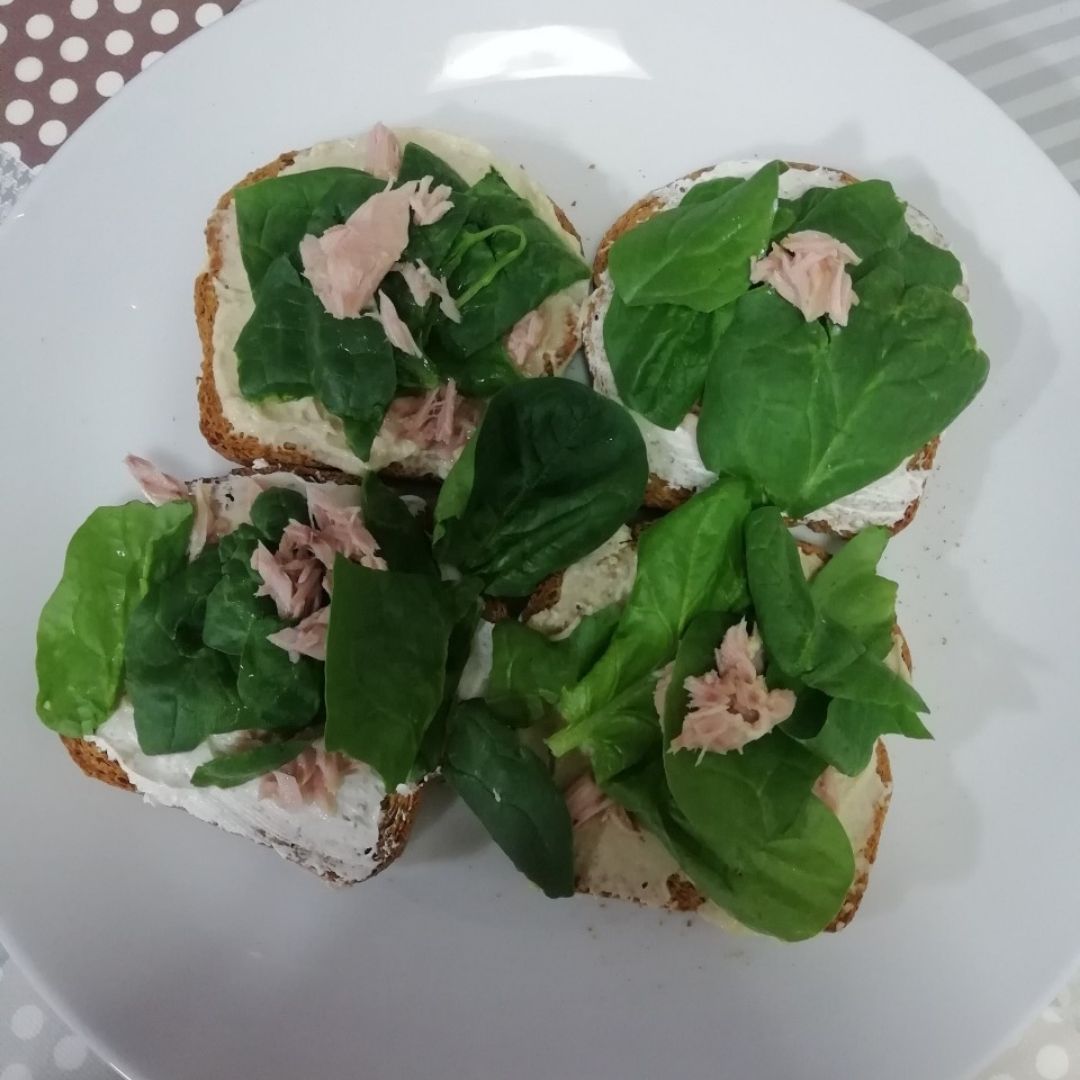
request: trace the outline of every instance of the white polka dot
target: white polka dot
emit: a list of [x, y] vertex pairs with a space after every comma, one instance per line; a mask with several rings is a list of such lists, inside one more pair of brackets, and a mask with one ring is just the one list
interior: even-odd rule
[[16, 78], [23, 82], [30, 82], [34, 81], [40, 77], [43, 71], [43, 63], [39, 58], [27, 56], [19, 60], [15, 66], [15, 72]]
[[53, 82], [50, 88], [50, 97], [52, 101], [58, 104], [65, 104], [69, 103], [75, 99], [78, 93], [78, 87], [74, 80], [67, 78], [62, 78]]
[[53, 1058], [57, 1068], [63, 1071], [73, 1071], [79, 1069], [84, 1063], [88, 1054], [87, 1044], [80, 1038], [74, 1035], [67, 1035], [58, 1040], [53, 1052]]
[[76, 18], [81, 19], [86, 19], [90, 18], [96, 14], [98, 10], [98, 0], [71, 0], [70, 7], [71, 14]]
[[0, 45], [7, 39], [8, 33], [6, 26], [0, 23]]
[[202, 3], [196, 11], [195, 16], [196, 21], [200, 27], [205, 27], [223, 16], [223, 11], [219, 3]]
[[51, 119], [42, 124], [39, 130], [39, 139], [44, 146], [56, 146], [63, 142], [67, 135], [66, 125], [58, 119]]
[[114, 6], [119, 13], [128, 14], [136, 12], [141, 7], [141, 0], [113, 0]]
[[14, 125], [19, 125], [27, 123], [32, 118], [34, 110], [32, 104], [28, 101], [24, 99], [15, 99], [7, 103], [4, 115], [7, 121]]
[[130, 51], [133, 45], [134, 41], [132, 34], [128, 31], [123, 29], [118, 29], [110, 32], [105, 39], [105, 46], [107, 51], [111, 54], [117, 56], [123, 55]]
[[[18, 145], [10, 141], [0, 142], [0, 150], [1, 150], [18, 159], [21, 159], [21, 151]], [[0, 968], [0, 977], [2, 977], [3, 968]]]
[[154, 63], [164, 55], [162, 51], [151, 51], [144, 56], [141, 61], [141, 69], [144, 70]]
[[11, 1018], [11, 1030], [19, 1039], [26, 1040], [36, 1037], [41, 1031], [45, 1021], [45, 1017], [41, 1008], [34, 1004], [26, 1004], [17, 1009]]
[[53, 32], [54, 26], [53, 20], [48, 14], [35, 14], [29, 18], [26, 24], [26, 33], [31, 39], [40, 40], [47, 38]]
[[33, 1075], [29, 1067], [21, 1063], [14, 1063], [5, 1067], [0, 1074], [0, 1080], [33, 1080]]
[[99, 94], [104, 97], [111, 97], [122, 88], [124, 81], [122, 75], [115, 71], [107, 71], [99, 75], [95, 84], [96, 89]]
[[1062, 1080], [1067, 1074], [1069, 1070], [1069, 1056], [1062, 1046], [1055, 1044], [1047, 1044], [1038, 1051], [1035, 1062], [1036, 1071], [1041, 1080]]
[[151, 18], [151, 28], [158, 34], [169, 34], [175, 31], [179, 24], [179, 18], [175, 11], [168, 8], [164, 8], [155, 12]]
[[72, 62], [78, 62], [85, 58], [88, 52], [88, 44], [84, 38], [77, 36], [67, 37], [61, 44], [60, 49], [60, 55], [65, 61]]

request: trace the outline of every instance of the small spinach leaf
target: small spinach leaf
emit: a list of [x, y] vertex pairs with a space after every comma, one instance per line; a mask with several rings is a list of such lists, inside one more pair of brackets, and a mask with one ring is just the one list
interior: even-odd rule
[[245, 524], [223, 537], [218, 546], [222, 575], [208, 594], [202, 640], [213, 649], [239, 657], [243, 651], [252, 624], [256, 619], [273, 617], [277, 611], [271, 598], [256, 596], [262, 582], [251, 566], [252, 555], [260, 537], [253, 525]]
[[880, 180], [867, 180], [831, 189], [812, 189], [796, 202], [796, 219], [786, 232], [814, 230], [825, 233], [849, 245], [862, 259], [885, 247], [899, 247], [909, 235], [905, 219], [905, 204], [897, 197], [890, 183]]
[[250, 726], [263, 730], [297, 730], [311, 723], [322, 706], [323, 692], [323, 663], [306, 656], [299, 656], [295, 663], [291, 660], [288, 652], [268, 640], [268, 636], [283, 628], [281, 620], [276, 618], [260, 618], [252, 622], [240, 658], [237, 676], [237, 687], [240, 701], [251, 716]]
[[680, 424], [700, 398], [708, 368], [719, 349], [722, 336], [734, 317], [735, 308], [730, 305], [705, 313], [670, 304], [654, 304], [630, 307], [616, 291], [605, 314], [603, 328], [604, 344], [619, 395], [624, 404], [662, 428], [673, 429]]
[[609, 268], [618, 293], [628, 305], [677, 304], [705, 313], [724, 307], [749, 289], [750, 260], [761, 254], [768, 242], [777, 198], [779, 167], [775, 162], [763, 167], [752, 177], [730, 188], [717, 198], [701, 198], [657, 214], [620, 236], [610, 249]]
[[258, 531], [263, 542], [276, 550], [285, 528], [292, 520], [305, 525], [310, 524], [306, 497], [299, 491], [285, 486], [273, 486], [261, 492], [252, 503], [250, 514], [251, 525]]
[[549, 897], [566, 897], [574, 893], [572, 827], [565, 800], [539, 758], [520, 743], [516, 734], [501, 723], [480, 700], [458, 704], [451, 717], [444, 772], [449, 782], [516, 866]]
[[431, 551], [431, 542], [419, 521], [410, 511], [404, 502], [373, 473], [369, 473], [364, 479], [361, 491], [361, 506], [364, 523], [376, 539], [382, 556], [391, 570], [409, 573], [438, 575], [438, 568]]
[[299, 739], [256, 746], [234, 753], [218, 756], [196, 768], [190, 778], [194, 787], [212, 787], [228, 788], [235, 787], [274, 771], [296, 759], [310, 744], [308, 740]]

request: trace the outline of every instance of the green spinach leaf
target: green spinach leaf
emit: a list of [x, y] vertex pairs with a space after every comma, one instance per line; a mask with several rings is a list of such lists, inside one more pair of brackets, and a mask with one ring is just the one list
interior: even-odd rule
[[695, 183], [686, 191], [678, 205], [683, 208], [718, 200], [743, 184], [745, 180], [739, 177], [728, 176]]
[[442, 539], [451, 523], [462, 516], [468, 503], [474, 480], [477, 438], [474, 434], [462, 451], [440, 489], [436, 501], [434, 515], [433, 543], [437, 546]]
[[936, 288], [915, 285], [893, 301], [903, 284], [893, 270], [884, 265], [860, 280], [860, 305], [854, 309], [848, 326], [829, 335], [819, 323], [805, 323], [800, 312], [770, 289], [756, 289], [738, 300], [734, 322], [725, 334], [722, 361], [712, 364], [707, 375], [698, 432], [698, 445], [706, 465], [715, 472], [745, 477], [764, 489], [770, 499], [794, 517], [805, 514], [881, 478], [939, 433], [968, 405], [985, 381], [988, 360], [975, 343], [967, 310], [958, 300]]
[[624, 404], [659, 426], [669, 430], [677, 427], [700, 398], [709, 366], [720, 349], [720, 339], [735, 316], [732, 304], [707, 313], [669, 304], [654, 304], [630, 307], [614, 292], [603, 323], [604, 344], [619, 395]]
[[[280, 542], [283, 531], [292, 520], [305, 525], [310, 524], [306, 497], [299, 491], [285, 486], [274, 486], [262, 491], [252, 503], [250, 514], [251, 524], [265, 543], [275, 550]], [[247, 556], [250, 562], [250, 551]], [[236, 532], [228, 535], [236, 536]]]
[[191, 503], [178, 500], [156, 508], [140, 501], [95, 510], [75, 533], [67, 548], [62, 578], [41, 612], [37, 633], [36, 671], [38, 681], [37, 712], [43, 723], [61, 735], [77, 738], [92, 734], [114, 710], [122, 688], [125, 634], [133, 611], [150, 588], [185, 565], [193, 517]]
[[638, 564], [633, 588], [608, 649], [581, 682], [562, 696], [560, 710], [572, 728], [673, 658], [680, 637], [696, 614], [709, 610], [740, 611], [747, 603], [743, 547], [743, 525], [751, 506], [747, 487], [738, 481], [726, 480], [702, 491], [644, 531], [638, 543]]
[[569, 636], [555, 641], [522, 623], [508, 620], [495, 625], [492, 637], [492, 667], [485, 701], [504, 720], [523, 726], [537, 723], [548, 716], [563, 690], [577, 682], [607, 646], [619, 617], [618, 605], [611, 605], [583, 618]]
[[493, 397], [475, 440], [474, 476], [467, 500], [457, 517], [439, 516], [444, 532], [438, 547], [441, 560], [482, 579], [489, 594], [511, 596], [527, 595], [544, 577], [594, 550], [641, 505], [648, 471], [644, 445], [636, 425], [625, 409], [578, 384], [561, 379], [523, 380]]
[[617, 292], [628, 305], [677, 304], [707, 313], [726, 306], [749, 289], [750, 261], [762, 253], [768, 242], [777, 198], [779, 167], [775, 161], [716, 198], [700, 198], [655, 215], [618, 238], [611, 248], [608, 264]]
[[425, 733], [443, 702], [449, 642], [454, 620], [447, 586], [433, 576], [367, 569], [338, 556], [334, 569], [334, 594], [328, 634], [325, 676], [326, 723], [325, 738], [327, 750], [340, 750], [378, 770], [389, 792], [408, 778]]
[[[318, 206], [340, 184], [361, 184], [375, 179], [357, 170], [333, 167], [275, 177], [234, 189], [234, 198], [242, 257], [252, 289], [257, 289], [272, 264], [281, 256], [293, 258], [304, 235], [310, 231], [309, 222]], [[386, 184], [376, 181], [379, 191]]]
[[197, 767], [192, 774], [191, 781], [194, 787], [215, 787], [228, 788], [235, 787], [274, 771], [296, 759], [310, 744], [308, 740], [299, 739], [256, 746], [234, 753], [219, 756]]
[[462, 703], [452, 713], [444, 772], [447, 779], [517, 868], [551, 897], [571, 896], [574, 891], [573, 851], [571, 822], [563, 797], [541, 760], [521, 744], [516, 734], [500, 722], [480, 700]]
[[831, 189], [812, 189], [795, 202], [796, 220], [786, 229], [786, 233], [811, 230], [823, 232], [847, 244], [863, 259], [884, 247], [899, 247], [910, 234], [905, 219], [905, 204], [897, 197], [890, 183], [880, 180], [868, 180]]
[[420, 522], [410, 511], [404, 502], [373, 473], [369, 473], [364, 479], [361, 491], [361, 506], [364, 523], [377, 541], [381, 554], [391, 570], [409, 573], [438, 575], [439, 571], [431, 551], [431, 542]]
[[[509, 331], [517, 321], [548, 297], [588, 278], [590, 269], [565, 240], [537, 216], [529, 202], [517, 195], [494, 169], [469, 189], [469, 219], [456, 244], [470, 244], [467, 254], [449, 277], [450, 293], [458, 299], [462, 310], [462, 322], [445, 326], [446, 341], [463, 357], [471, 356]], [[525, 248], [488, 281], [492, 265], [506, 260], [522, 239]], [[498, 229], [477, 244], [475, 234]], [[474, 287], [485, 282], [477, 292]]]
[[467, 191], [468, 185], [461, 176], [437, 155], [415, 143], [409, 143], [404, 147], [398, 177], [399, 183], [433, 177], [432, 188], [444, 185], [451, 187], [453, 207], [438, 221], [431, 225], [412, 228], [403, 261], [423, 261], [432, 271], [440, 271], [470, 213], [470, 199]]
[[460, 392], [467, 396], [477, 398], [488, 398], [505, 387], [520, 381], [526, 377], [512, 362], [502, 341], [495, 341], [467, 357], [462, 356], [442, 341], [437, 331], [429, 345], [432, 353], [434, 365], [443, 379], [454, 379]]
[[282, 620], [275, 618], [261, 618], [252, 622], [240, 658], [237, 674], [237, 686], [240, 702], [251, 716], [250, 726], [263, 730], [297, 730], [311, 723], [323, 705], [323, 663], [301, 655], [294, 664], [288, 652], [268, 640], [268, 636], [283, 628]]
[[203, 629], [207, 598], [220, 578], [221, 568], [218, 552], [210, 547], [181, 571], [155, 585], [133, 612], [127, 630], [125, 646], [126, 687], [133, 706], [136, 731], [142, 752], [153, 755], [193, 750], [210, 735], [256, 726], [237, 694], [235, 660], [203, 644]]
[[950, 293], [962, 283], [963, 273], [959, 260], [950, 252], [936, 246], [914, 233], [910, 233], [900, 247], [899, 251], [904, 279], [908, 286], [919, 284], [934, 286]]
[[252, 625], [258, 619], [273, 618], [276, 614], [276, 608], [271, 598], [255, 596], [263, 582], [251, 566], [251, 559], [260, 535], [252, 524], [243, 524], [223, 538], [218, 545], [221, 568], [221, 576], [208, 595], [203, 630], [203, 642], [215, 650], [240, 657]]

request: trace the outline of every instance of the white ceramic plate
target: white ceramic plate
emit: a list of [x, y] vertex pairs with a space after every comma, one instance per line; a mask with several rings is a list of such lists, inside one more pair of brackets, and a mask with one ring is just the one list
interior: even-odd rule
[[[916, 47], [839, 4], [807, 0], [545, 3], [532, 15], [497, 0], [403, 7], [345, 0], [263, 0], [178, 49], [89, 122], [46, 169], [0, 238], [5, 543], [2, 618], [5, 782], [0, 789], [0, 927], [5, 941], [57, 1006], [129, 1075], [162, 1080], [323, 1077], [652, 1078], [658, 1075], [903, 1080], [962, 1076], [991, 1054], [1040, 1003], [1080, 954], [1080, 871], [1073, 824], [1080, 819], [1080, 724], [1077, 719], [1076, 410], [1080, 395], [1080, 201], [1043, 156], [985, 99]], [[338, 893], [267, 852], [79, 777], [54, 738], [33, 720], [33, 627], [71, 531], [92, 506], [128, 495], [121, 456], [144, 451], [186, 476], [216, 469], [197, 431], [194, 380], [199, 352], [189, 303], [205, 215], [222, 189], [281, 150], [365, 128], [377, 118], [456, 129], [527, 165], [581, 228], [588, 249], [612, 218], [645, 190], [699, 165], [748, 154], [817, 161], [888, 179], [944, 226], [970, 267], [975, 317], [994, 369], [986, 392], [947, 437], [924, 510], [890, 552], [887, 567], [902, 580], [902, 612], [938, 741], [895, 745], [896, 797], [867, 901], [851, 929], [795, 948], [586, 898], [551, 904], [520, 879], [463, 813], [436, 795], [406, 856], [379, 880]]]

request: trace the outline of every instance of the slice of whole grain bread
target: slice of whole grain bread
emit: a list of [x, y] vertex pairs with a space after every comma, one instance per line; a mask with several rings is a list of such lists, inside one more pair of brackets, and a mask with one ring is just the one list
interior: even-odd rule
[[[593, 264], [593, 285], [599, 286], [606, 270], [611, 247], [620, 236], [667, 208], [662, 194], [657, 190], [641, 198], [616, 219], [601, 239]], [[694, 494], [694, 490], [673, 485], [654, 473], [650, 474], [645, 495], [645, 505], [656, 509], [667, 510], [677, 507]], [[907, 469], [929, 472], [933, 467], [940, 439], [936, 436], [908, 460]], [[921, 500], [917, 498], [908, 505], [904, 514], [889, 527], [894, 535], [907, 527], [915, 517]], [[825, 523], [811, 519], [803, 522], [815, 531], [829, 534], [832, 530]], [[845, 184], [856, 183], [858, 179], [844, 170], [830, 170]], [[680, 180], [692, 182], [711, 170], [708, 166], [692, 171]], [[819, 166], [796, 162], [788, 162], [789, 168], [811, 171]], [[589, 337], [584, 335], [585, 357], [589, 359]], [[588, 302], [582, 316], [583, 320], [589, 317]]]
[[[606, 899], [624, 899], [642, 906], [660, 908], [675, 912], [692, 913], [704, 909], [720, 922], [726, 919], [689, 880], [659, 841], [624, 811], [614, 805], [574, 829], [576, 884], [577, 892]], [[878, 740], [873, 761], [860, 780], [870, 785], [876, 776], [871, 811], [864, 821], [842, 821], [848, 831], [856, 860], [856, 875], [840, 909], [826, 930], [836, 932], [852, 921], [863, 899], [877, 854], [894, 782], [885, 742]], [[560, 572], [543, 581], [529, 599], [521, 617], [524, 622], [555, 607], [562, 594], [563, 576]], [[823, 548], [799, 540], [806, 576], [811, 576], [831, 557]], [[913, 665], [908, 645], [898, 626], [894, 630], [896, 659], [910, 673]], [[837, 783], [854, 785], [860, 781], [836, 777]], [[553, 627], [544, 632], [557, 632]]]
[[[202, 351], [202, 357], [197, 391], [200, 430], [212, 448], [224, 457], [241, 465], [251, 465], [260, 460], [274, 467], [328, 467], [294, 443], [275, 445], [265, 442], [257, 435], [236, 429], [225, 414], [214, 376], [214, 327], [218, 309], [217, 281], [223, 267], [222, 216], [230, 211], [236, 190], [276, 176], [296, 161], [297, 151], [290, 151], [248, 174], [220, 197], [205, 227], [207, 261], [194, 282], [194, 309]], [[567, 323], [562, 342], [553, 354], [541, 358], [545, 374], [556, 375], [563, 369], [580, 345], [577, 315]], [[405, 463], [391, 466], [385, 471], [393, 475], [418, 478], [432, 475], [427, 470]], [[565, 232], [580, 244], [580, 237], [563, 210], [552, 201], [554, 213]]]

